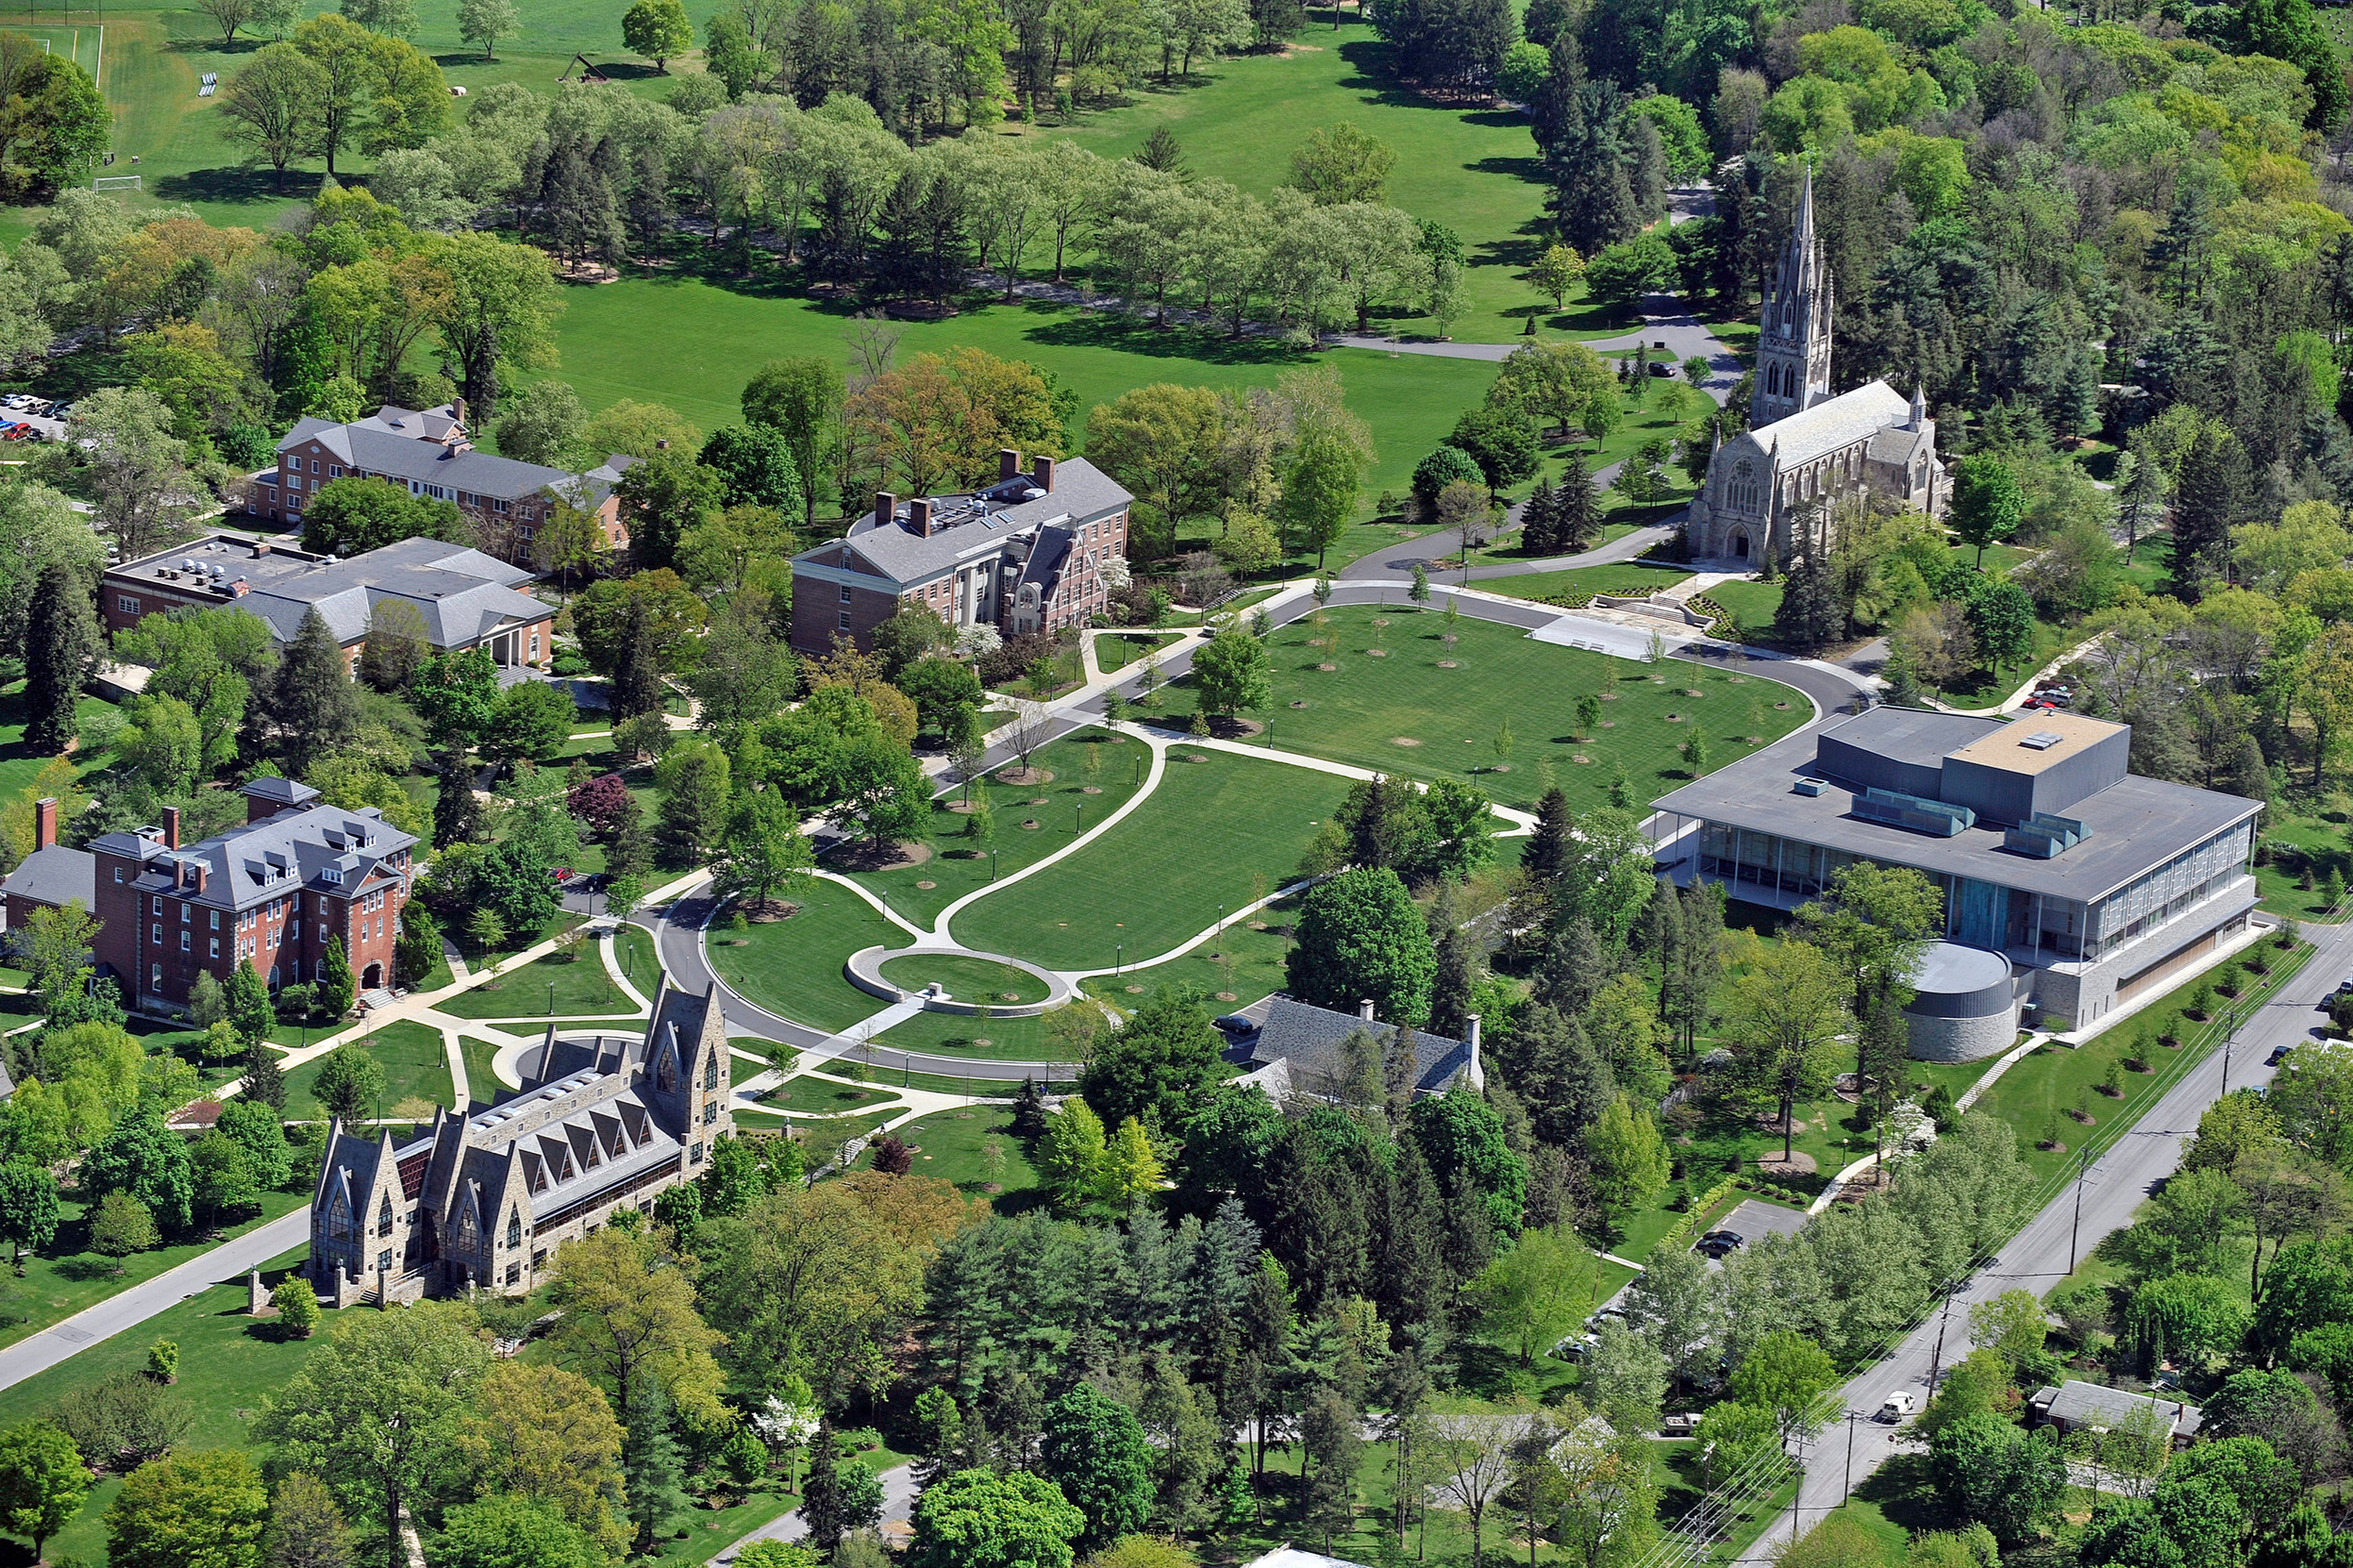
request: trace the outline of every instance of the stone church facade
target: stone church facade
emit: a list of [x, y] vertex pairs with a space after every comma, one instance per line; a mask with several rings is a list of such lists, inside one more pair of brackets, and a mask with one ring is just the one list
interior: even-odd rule
[[1811, 175], [1808, 171], [1797, 221], [1764, 298], [1747, 432], [1718, 445], [1685, 527], [1690, 557], [1735, 570], [1786, 562], [1805, 520], [1823, 515], [1812, 506], [1842, 491], [1863, 489], [1935, 514], [1945, 500], [1945, 472], [1935, 451], [1935, 426], [1917, 390], [1909, 400], [1881, 379], [1835, 396], [1829, 391], [1836, 291], [1814, 223]]
[[385, 1306], [478, 1288], [521, 1294], [542, 1280], [561, 1243], [594, 1231], [624, 1208], [649, 1213], [659, 1193], [702, 1174], [716, 1140], [732, 1132], [725, 1023], [715, 986], [701, 997], [665, 986], [643, 1036], [557, 1037], [552, 1024], [543, 1043], [523, 1053], [518, 1067], [522, 1087], [489, 1105], [443, 1110], [426, 1134], [398, 1146], [384, 1130], [373, 1139], [335, 1122], [311, 1208], [311, 1278], [338, 1308], [366, 1301]]

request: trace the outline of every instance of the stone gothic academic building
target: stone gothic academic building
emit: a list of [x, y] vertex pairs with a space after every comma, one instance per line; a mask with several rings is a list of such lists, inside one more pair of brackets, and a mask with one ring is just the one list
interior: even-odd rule
[[1789, 560], [1794, 526], [1811, 515], [1811, 504], [1851, 488], [1894, 497], [1915, 509], [1940, 513], [1945, 499], [1945, 471], [1935, 451], [1935, 426], [1917, 390], [1909, 400], [1878, 379], [1833, 397], [1829, 390], [1836, 289], [1815, 227], [1811, 175], [1808, 172], [1795, 225], [1764, 297], [1748, 430], [1717, 447], [1685, 528], [1690, 557], [1735, 570]]
[[369, 1301], [385, 1306], [479, 1288], [518, 1294], [541, 1282], [560, 1243], [594, 1231], [624, 1207], [649, 1213], [658, 1193], [701, 1175], [716, 1139], [732, 1132], [725, 1024], [715, 986], [699, 997], [663, 985], [643, 1037], [558, 1037], [552, 1024], [543, 1043], [524, 1052], [517, 1067], [523, 1086], [491, 1104], [442, 1111], [426, 1134], [396, 1146], [388, 1131], [333, 1126], [311, 1209], [311, 1269], [314, 1285], [338, 1307]]

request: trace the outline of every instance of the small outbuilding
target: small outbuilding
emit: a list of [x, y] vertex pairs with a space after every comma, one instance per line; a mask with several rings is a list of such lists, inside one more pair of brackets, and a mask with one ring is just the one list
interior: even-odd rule
[[2045, 1386], [2038, 1390], [2028, 1404], [2032, 1424], [2052, 1426], [2063, 1434], [2077, 1430], [2110, 1431], [2144, 1419], [2151, 1410], [2169, 1426], [2174, 1443], [2185, 1444], [2202, 1426], [2201, 1409], [2176, 1398], [2145, 1394], [2070, 1379], [2056, 1387]]
[[1949, 942], [1937, 942], [1922, 956], [1911, 976], [1913, 998], [1905, 1008], [1910, 1055], [1918, 1060], [1966, 1061], [1999, 1054], [2015, 1040], [2018, 1009], [2009, 959], [1989, 949]]

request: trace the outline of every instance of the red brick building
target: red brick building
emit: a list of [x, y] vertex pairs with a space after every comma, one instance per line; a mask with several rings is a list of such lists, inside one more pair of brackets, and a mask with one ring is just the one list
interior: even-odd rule
[[291, 780], [262, 776], [247, 784], [248, 823], [195, 844], [180, 844], [177, 809], [166, 809], [164, 825], [103, 835], [83, 851], [55, 850], [54, 855], [88, 857], [93, 910], [102, 925], [92, 943], [99, 975], [116, 978], [126, 1005], [152, 1013], [184, 1009], [197, 974], [209, 972], [225, 983], [246, 958], [271, 986], [315, 980], [331, 940], [340, 937], [362, 993], [389, 984], [398, 916], [411, 889], [413, 837], [390, 826], [374, 808], [355, 810], [320, 804], [317, 791]]
[[1110, 594], [1123, 577], [1130, 493], [1084, 459], [1036, 459], [1025, 474], [1016, 452], [1000, 453], [1000, 481], [977, 492], [909, 500], [879, 492], [873, 512], [852, 524], [844, 535], [795, 556], [791, 643], [805, 653], [824, 653], [839, 634], [869, 647], [874, 628], [909, 605], [930, 609], [954, 628], [989, 625], [1007, 637], [1083, 625], [1108, 609]]
[[276, 467], [253, 475], [246, 502], [249, 513], [279, 526], [296, 526], [311, 493], [338, 477], [376, 477], [404, 487], [416, 496], [452, 502], [471, 520], [485, 549], [518, 562], [528, 558], [534, 534], [561, 499], [568, 499], [596, 516], [608, 547], [618, 553], [628, 545], [628, 532], [620, 518], [614, 486], [635, 459], [618, 453], [581, 475], [475, 450], [459, 404], [420, 411], [387, 405], [368, 418], [345, 425], [313, 417], [302, 420], [278, 443]]

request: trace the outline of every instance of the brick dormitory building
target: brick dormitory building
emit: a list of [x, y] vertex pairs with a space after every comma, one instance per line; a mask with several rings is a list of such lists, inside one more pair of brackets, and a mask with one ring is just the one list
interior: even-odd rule
[[839, 635], [868, 648], [875, 628], [909, 606], [930, 610], [954, 628], [990, 625], [1006, 638], [1083, 625], [1109, 607], [1111, 563], [1125, 559], [1131, 494], [1088, 461], [1038, 457], [1025, 474], [1017, 452], [1001, 451], [999, 481], [974, 492], [909, 499], [878, 492], [872, 512], [851, 523], [843, 535], [795, 556], [791, 643], [804, 653], [825, 653]]
[[487, 550], [518, 560], [527, 558], [535, 532], [559, 502], [568, 499], [595, 516], [609, 549], [626, 549], [629, 536], [619, 516], [615, 485], [636, 459], [617, 453], [583, 475], [480, 452], [472, 445], [461, 403], [426, 410], [409, 410], [388, 405], [367, 418], [343, 425], [317, 417], [300, 420], [278, 443], [276, 465], [251, 475], [246, 508], [251, 515], [281, 527], [298, 526], [309, 499], [322, 486], [342, 477], [375, 477], [401, 486], [418, 497], [452, 502], [468, 517]]
[[245, 959], [272, 987], [316, 979], [331, 941], [340, 938], [361, 992], [383, 987], [391, 978], [398, 916], [411, 891], [413, 837], [386, 823], [375, 809], [349, 809], [319, 803], [318, 791], [283, 777], [257, 777], [246, 785], [248, 822], [196, 843], [181, 844], [177, 809], [166, 809], [163, 825], [105, 834], [78, 851], [56, 843], [57, 802], [37, 806], [37, 850], [0, 885], [0, 923], [18, 928], [34, 909], [79, 900], [101, 923], [92, 944], [98, 976], [115, 979], [128, 1008], [167, 1014], [185, 1008], [197, 975], [208, 972], [225, 983]]

